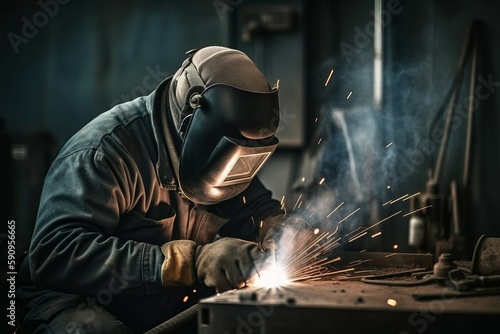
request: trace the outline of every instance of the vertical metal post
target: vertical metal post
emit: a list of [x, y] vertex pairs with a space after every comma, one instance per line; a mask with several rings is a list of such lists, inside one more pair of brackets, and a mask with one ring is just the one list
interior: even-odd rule
[[383, 81], [382, 83], [383, 65], [382, 61], [383, 59], [383, 36], [382, 13], [382, 6], [383, 0], [375, 0], [374, 3], [374, 63], [373, 102], [375, 110], [381, 110], [382, 105]]

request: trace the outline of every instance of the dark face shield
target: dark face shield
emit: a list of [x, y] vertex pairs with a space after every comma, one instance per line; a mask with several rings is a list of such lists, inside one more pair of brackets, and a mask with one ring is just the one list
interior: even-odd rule
[[206, 205], [215, 204], [235, 196], [244, 191], [268, 158], [272, 155], [278, 144], [278, 140], [274, 135], [279, 124], [279, 115], [278, 92], [274, 90], [268, 93], [261, 93], [245, 91], [226, 85], [213, 85], [204, 90], [200, 95], [195, 97], [199, 103], [194, 110], [185, 134], [180, 156], [179, 179], [181, 190], [187, 198], [196, 203]]

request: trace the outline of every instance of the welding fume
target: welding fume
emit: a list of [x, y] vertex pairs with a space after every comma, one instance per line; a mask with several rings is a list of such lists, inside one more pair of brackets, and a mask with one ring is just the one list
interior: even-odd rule
[[[187, 52], [187, 58], [174, 75], [167, 78], [150, 94], [118, 105], [96, 117], [66, 142], [51, 166], [45, 180], [30, 249], [22, 258], [19, 271], [17, 301], [23, 315], [18, 328], [25, 334], [48, 328], [53, 332], [104, 333], [143, 333], [187, 310], [201, 298], [251, 285], [265, 268], [272, 268], [278, 258], [292, 251], [295, 245], [315, 236], [315, 232], [301, 216], [289, 214], [255, 175], [279, 145], [275, 135], [279, 122], [278, 86], [270, 83], [247, 55], [237, 50], [216, 45]], [[186, 331], [196, 332], [196, 322], [188, 322]], [[287, 244], [278, 242], [284, 234], [289, 235]]]

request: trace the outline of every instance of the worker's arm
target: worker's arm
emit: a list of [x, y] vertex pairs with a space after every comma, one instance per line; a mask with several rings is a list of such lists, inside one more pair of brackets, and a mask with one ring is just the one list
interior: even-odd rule
[[94, 149], [85, 149], [60, 157], [54, 162], [47, 175], [42, 193], [38, 216], [34, 231], [29, 254], [32, 280], [39, 286], [68, 293], [95, 295], [101, 291], [109, 291], [114, 294], [143, 295], [161, 291], [161, 265], [164, 257], [159, 246], [130, 240], [124, 242], [113, 235], [118, 226], [121, 214], [131, 207], [142, 189], [138, 186], [142, 181], [138, 172], [133, 172], [132, 161], [125, 159], [110, 162], [109, 157]]
[[272, 197], [272, 192], [266, 188], [258, 178], [254, 178], [247, 189], [239, 195], [216, 206], [221, 210], [223, 215], [230, 218], [227, 224], [222, 227], [219, 234], [223, 236], [237, 237], [256, 242], [259, 231], [260, 222], [277, 215], [284, 214], [280, 202]]

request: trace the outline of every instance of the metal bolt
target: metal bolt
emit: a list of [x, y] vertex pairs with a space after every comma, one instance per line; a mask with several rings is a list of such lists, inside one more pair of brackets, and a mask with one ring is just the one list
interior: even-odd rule
[[440, 256], [437, 263], [434, 265], [433, 272], [434, 277], [440, 279], [447, 279], [448, 277], [448, 273], [452, 270], [457, 268], [456, 264], [454, 263], [452, 255], [448, 253], [444, 253], [440, 255]]

